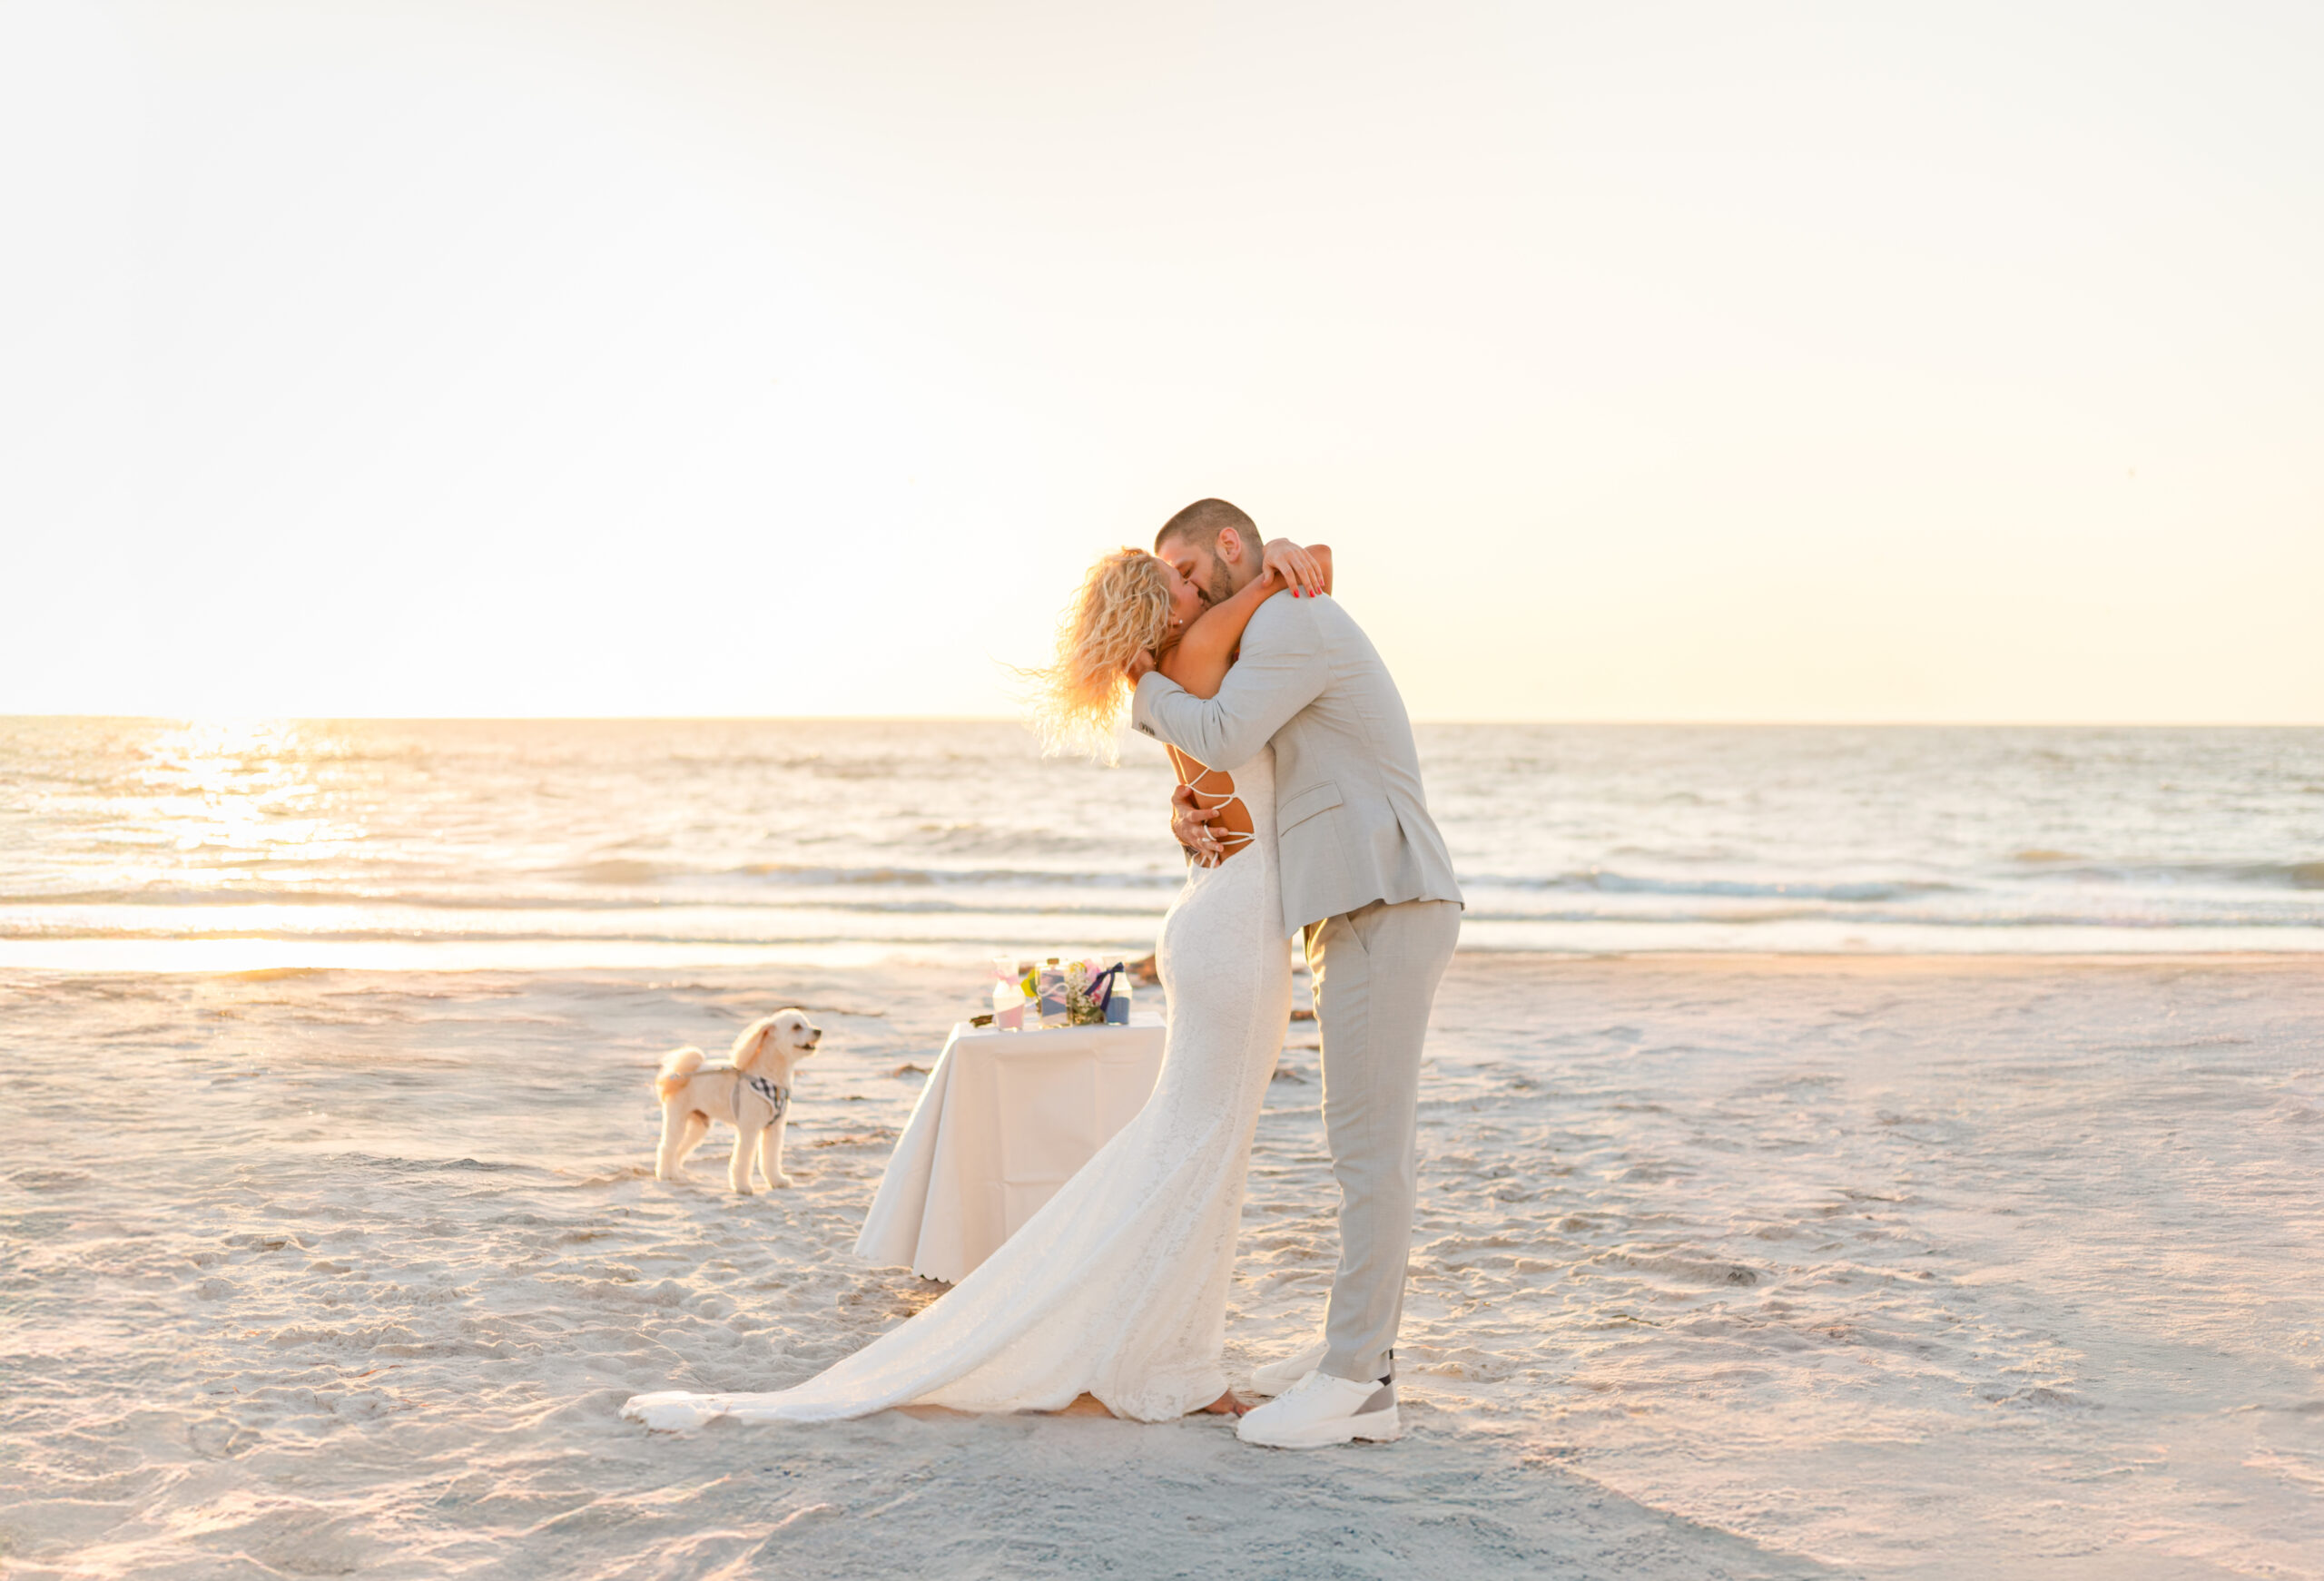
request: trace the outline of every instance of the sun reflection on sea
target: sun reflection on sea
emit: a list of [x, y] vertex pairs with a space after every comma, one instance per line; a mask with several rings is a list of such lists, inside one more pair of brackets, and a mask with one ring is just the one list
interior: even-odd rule
[[139, 790], [111, 834], [120, 843], [179, 853], [176, 862], [157, 861], [145, 872], [121, 875], [133, 883], [200, 871], [212, 885], [231, 889], [263, 879], [270, 887], [299, 883], [298, 866], [346, 855], [363, 838], [361, 824], [330, 817], [332, 799], [317, 781], [316, 764], [340, 755], [342, 746], [318, 726], [295, 721], [197, 721], [162, 729], [140, 745], [142, 761], [133, 776]]

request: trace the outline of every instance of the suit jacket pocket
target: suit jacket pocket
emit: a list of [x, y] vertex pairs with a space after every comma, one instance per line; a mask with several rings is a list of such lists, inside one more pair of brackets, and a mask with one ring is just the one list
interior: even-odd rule
[[1334, 782], [1325, 781], [1309, 787], [1279, 800], [1277, 810], [1277, 831], [1278, 837], [1302, 822], [1318, 814], [1342, 805], [1343, 799]]

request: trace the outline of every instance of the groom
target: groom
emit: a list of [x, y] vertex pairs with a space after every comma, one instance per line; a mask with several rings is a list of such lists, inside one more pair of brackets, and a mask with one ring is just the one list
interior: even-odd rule
[[[1278, 1398], [1244, 1415], [1237, 1432], [1246, 1443], [1305, 1448], [1400, 1435], [1391, 1360], [1401, 1315], [1416, 1196], [1416, 1104], [1423, 1041], [1433, 997], [1456, 942], [1462, 903], [1445, 844], [1427, 810], [1409, 719], [1392, 679], [1368, 638], [1334, 599], [1310, 594], [1268, 599], [1249, 620], [1236, 661], [1213, 700], [1198, 700], [1144, 663], [1137, 666], [1133, 724], [1208, 765], [1231, 771], [1271, 741], [1275, 749], [1276, 810], [1284, 921], [1305, 939], [1322, 1030], [1323, 1110], [1341, 1201], [1341, 1254], [1328, 1301], [1323, 1339], [1305, 1351], [1258, 1370], [1254, 1384]], [[1175, 515], [1158, 533], [1154, 551], [1216, 604], [1262, 574], [1264, 546], [1251, 518], [1225, 500], [1203, 499]], [[1172, 829], [1190, 849], [1210, 848], [1205, 815], [1181, 798]]]

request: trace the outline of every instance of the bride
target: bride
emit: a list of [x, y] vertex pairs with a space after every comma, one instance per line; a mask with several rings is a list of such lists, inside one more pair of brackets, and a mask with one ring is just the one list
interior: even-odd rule
[[[1157, 958], [1169, 1012], [1163, 1068], [1146, 1106], [1000, 1248], [940, 1299], [853, 1355], [794, 1388], [768, 1393], [649, 1393], [630, 1399], [622, 1414], [658, 1430], [688, 1429], [722, 1416], [746, 1421], [812, 1421], [857, 1417], [910, 1403], [977, 1412], [1059, 1411], [1088, 1393], [1115, 1416], [1156, 1422], [1197, 1410], [1241, 1412], [1222, 1370], [1225, 1321], [1250, 1142], [1288, 1023], [1291, 983], [1276, 863], [1272, 749], [1242, 764], [1202, 765], [1171, 750], [1181, 784], [1211, 816], [1217, 853], [1195, 866], [1163, 921]], [[1137, 654], [1152, 653], [1167, 677], [1201, 698], [1216, 694], [1250, 617], [1265, 599], [1295, 586], [1330, 586], [1329, 551], [1279, 542], [1266, 545], [1264, 575], [1216, 604], [1165, 562], [1134, 548], [1106, 555], [1091, 568], [1061, 627], [1054, 663], [1038, 673], [1048, 737], [1108, 750], [1128, 692], [1124, 673]]]

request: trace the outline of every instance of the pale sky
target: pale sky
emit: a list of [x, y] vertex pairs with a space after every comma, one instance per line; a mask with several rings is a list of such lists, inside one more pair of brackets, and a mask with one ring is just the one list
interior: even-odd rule
[[1340, 555], [1342, 591], [1423, 718], [2312, 722], [2324, 709], [2324, 9], [2311, 5], [1188, 5], [224, 0], [132, 5], [5, 0], [0, 44], [0, 712], [392, 714], [1006, 713], [1005, 661], [1034, 660], [1086, 561], [1209, 493]]

